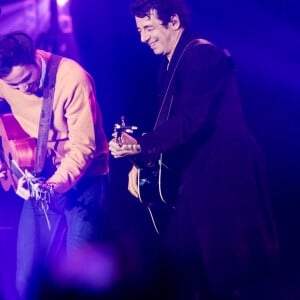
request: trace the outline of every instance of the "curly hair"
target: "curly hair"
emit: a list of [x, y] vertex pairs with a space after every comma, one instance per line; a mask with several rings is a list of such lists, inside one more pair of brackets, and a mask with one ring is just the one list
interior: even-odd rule
[[23, 32], [17, 31], [4, 35], [0, 35], [0, 78], [4, 78], [9, 75], [13, 67], [15, 66], [31, 64], [35, 64], [35, 49], [33, 41], [30, 36]]
[[133, 15], [137, 17], [142, 18], [147, 16], [150, 17], [151, 10], [156, 10], [158, 17], [162, 22], [165, 27], [170, 21], [172, 16], [176, 14], [180, 17], [181, 27], [186, 28], [189, 22], [189, 12], [185, 3], [183, 0], [137, 0], [130, 4], [130, 10]]

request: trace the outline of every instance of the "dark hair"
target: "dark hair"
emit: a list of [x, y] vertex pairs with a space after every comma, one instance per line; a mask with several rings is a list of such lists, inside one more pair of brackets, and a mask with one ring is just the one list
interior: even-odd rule
[[185, 3], [183, 0], [135, 0], [130, 6], [130, 10], [134, 16], [141, 18], [146, 17], [146, 16], [150, 17], [150, 11], [153, 9], [157, 11], [158, 17], [162, 22], [165, 27], [170, 21], [172, 16], [176, 14], [178, 15], [181, 23], [181, 27], [186, 28], [189, 22], [189, 12]]
[[14, 32], [4, 35], [0, 35], [0, 78], [3, 78], [10, 74], [11, 71], [14, 66], [17, 66], [31, 64], [35, 64], [35, 49], [33, 41], [26, 33], [17, 31], [19, 32]]

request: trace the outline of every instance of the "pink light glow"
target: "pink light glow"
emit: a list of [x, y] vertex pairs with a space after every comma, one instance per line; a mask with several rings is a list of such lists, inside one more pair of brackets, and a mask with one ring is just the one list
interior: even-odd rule
[[60, 6], [64, 6], [69, 0], [57, 0], [57, 5]]

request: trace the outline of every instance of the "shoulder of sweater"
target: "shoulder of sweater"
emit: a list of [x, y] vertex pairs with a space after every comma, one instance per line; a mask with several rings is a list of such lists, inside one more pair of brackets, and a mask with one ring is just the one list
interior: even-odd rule
[[[88, 72], [76, 61], [70, 58], [64, 56], [60, 56], [62, 57], [61, 61], [59, 65], [59, 71], [64, 70], [66, 70], [68, 73], [69, 71], [71, 76], [73, 72], [86, 73]], [[37, 53], [48, 63], [50, 58], [53, 54], [44, 50], [40, 49], [36, 49]], [[71, 68], [72, 68], [72, 70], [68, 69]]]
[[[56, 76], [57, 80], [57, 82], [61, 83], [63, 85], [69, 85], [73, 86], [79, 84], [81, 85], [84, 84], [87, 86], [93, 86], [94, 88], [94, 81], [92, 77], [79, 63], [74, 60], [67, 57], [62, 56], [62, 58], [59, 64]], [[46, 61], [46, 65], [47, 64], [52, 54], [52, 53], [39, 49], [38, 48], [37, 53]]]

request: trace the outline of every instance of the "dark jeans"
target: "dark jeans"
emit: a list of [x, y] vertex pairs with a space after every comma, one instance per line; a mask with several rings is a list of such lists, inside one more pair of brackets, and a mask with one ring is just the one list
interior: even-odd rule
[[51, 225], [51, 230], [49, 230], [44, 213], [36, 209], [35, 200], [25, 201], [22, 210], [20, 218], [17, 242], [17, 261], [16, 284], [17, 290], [21, 300], [29, 299], [34, 300], [35, 296], [33, 291], [37, 289], [39, 276], [38, 271], [52, 262], [60, 255], [72, 255], [84, 245], [87, 243], [100, 241], [105, 207], [104, 201], [107, 187], [107, 176], [82, 178], [77, 185], [68, 192], [55, 197], [47, 214]]

